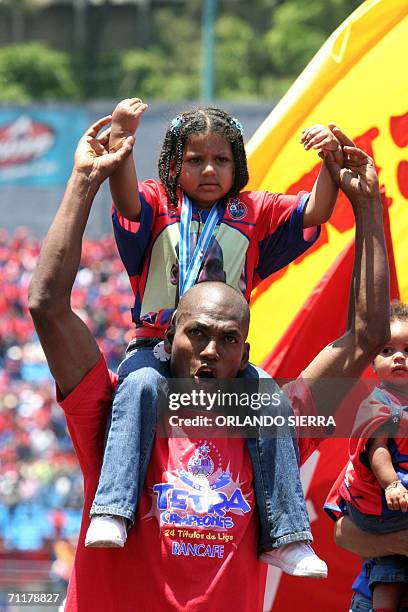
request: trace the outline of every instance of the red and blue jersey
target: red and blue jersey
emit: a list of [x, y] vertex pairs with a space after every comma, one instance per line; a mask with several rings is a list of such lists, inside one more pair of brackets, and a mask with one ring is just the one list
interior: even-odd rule
[[[295, 196], [262, 192], [246, 191], [224, 202], [223, 215], [216, 226], [212, 240], [201, 267], [197, 282], [205, 280], [220, 280], [242, 291], [248, 301], [252, 291], [261, 281], [290, 263], [309, 248], [319, 236], [319, 229], [303, 230], [303, 213], [310, 194], [302, 192]], [[177, 208], [170, 205], [163, 186], [152, 179], [138, 184], [141, 204], [140, 222], [132, 222], [119, 215], [116, 209], [113, 210], [113, 228], [119, 252], [130, 279], [135, 298], [132, 317], [136, 325], [136, 337], [162, 337], [178, 301], [178, 259], [180, 235], [181, 190]], [[191, 244], [193, 249], [210, 211], [194, 207], [191, 228]]]
[[[371, 470], [366, 449], [366, 444], [379, 428], [392, 422], [396, 407], [400, 407], [400, 414], [408, 412], [407, 398], [393, 394], [381, 387], [376, 387], [371, 395], [361, 404], [356, 420], [356, 426], [349, 444], [349, 452], [350, 460], [332, 488], [325, 505], [326, 511], [336, 519], [345, 511], [345, 502], [351, 504], [359, 511], [364, 514], [379, 516], [390, 516], [395, 515], [397, 511], [392, 511], [388, 509], [384, 493], [374, 474]], [[394, 425], [395, 435], [388, 438], [387, 445], [395, 471], [403, 484], [408, 488], [408, 444], [406, 418], [405, 416]]]

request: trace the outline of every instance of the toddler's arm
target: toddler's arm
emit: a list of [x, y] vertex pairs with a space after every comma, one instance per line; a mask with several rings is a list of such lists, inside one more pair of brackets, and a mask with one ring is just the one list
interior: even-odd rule
[[[133, 156], [129, 155], [122, 164], [110, 178], [110, 189], [114, 203], [120, 214], [132, 221], [139, 221], [141, 206], [139, 197], [136, 171]], [[109, 152], [115, 151], [121, 147], [126, 138], [134, 135], [138, 127], [142, 113], [147, 109], [147, 105], [137, 98], [132, 98], [121, 101], [116, 107], [112, 115], [112, 124], [109, 142]]]
[[[336, 201], [338, 192], [338, 188], [333, 180], [325, 163], [323, 163], [313, 189], [305, 211], [303, 221], [304, 227], [310, 227], [327, 222], [333, 211]], [[327, 157], [333, 156], [341, 168], [343, 164], [343, 159], [341, 145], [329, 127], [321, 125], [316, 125], [303, 130], [300, 142], [304, 145], [305, 149], [308, 150], [312, 148], [319, 151], [319, 155], [323, 160]]]
[[371, 468], [380, 485], [384, 490], [387, 503], [389, 510], [400, 510], [406, 513], [408, 506], [408, 491], [400, 481], [392, 463], [391, 456], [387, 444], [387, 438], [382, 436], [381, 437], [371, 438], [367, 446], [368, 456]]

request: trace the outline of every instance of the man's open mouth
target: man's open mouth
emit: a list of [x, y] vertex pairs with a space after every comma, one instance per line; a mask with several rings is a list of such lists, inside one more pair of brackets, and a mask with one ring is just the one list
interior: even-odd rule
[[194, 376], [194, 378], [201, 380], [211, 379], [215, 379], [216, 377], [214, 369], [205, 366], [201, 366], [196, 372]]

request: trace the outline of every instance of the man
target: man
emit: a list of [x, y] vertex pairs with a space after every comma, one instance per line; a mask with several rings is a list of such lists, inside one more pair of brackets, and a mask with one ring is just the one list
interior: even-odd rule
[[[257, 525], [250, 462], [242, 439], [233, 438], [220, 440], [156, 439], [140, 503], [137, 520], [123, 549], [85, 549], [84, 544], [90, 506], [96, 489], [103, 453], [104, 435], [115, 383], [92, 335], [70, 306], [70, 295], [80, 259], [82, 238], [93, 199], [101, 183], [130, 153], [133, 143], [129, 137], [114, 155], [106, 152], [107, 133], [97, 139], [98, 130], [109, 121], [108, 117], [93, 125], [81, 140], [75, 156], [74, 169], [61, 205], [45, 241], [30, 289], [29, 307], [52, 373], [58, 386], [58, 394], [84, 475], [85, 507], [75, 564], [68, 592], [66, 610], [141, 611], [224, 609], [228, 606], [250, 612], [262, 609], [266, 567], [256, 559]], [[356, 220], [356, 258], [353, 277], [349, 326], [345, 334], [322, 351], [303, 373], [303, 377], [287, 389], [296, 414], [328, 414], [344, 392], [344, 388], [335, 392], [327, 379], [357, 377], [388, 338], [388, 272], [377, 178], [371, 160], [351, 143], [337, 128], [333, 128], [343, 145], [347, 161], [342, 169], [331, 159], [329, 166], [334, 178], [351, 200]], [[203, 368], [211, 368], [220, 377], [235, 375], [247, 362], [249, 348], [246, 342], [249, 318], [247, 305], [240, 295], [225, 285], [207, 283], [193, 288], [180, 304], [173, 327], [168, 332], [167, 339], [172, 348], [171, 369], [176, 376], [195, 376]], [[318, 442], [302, 438], [298, 443], [302, 460], [306, 459]]]

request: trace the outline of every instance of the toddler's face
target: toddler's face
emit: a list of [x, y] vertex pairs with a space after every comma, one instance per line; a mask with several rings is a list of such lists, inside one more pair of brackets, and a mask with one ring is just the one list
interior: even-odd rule
[[234, 180], [234, 161], [230, 143], [219, 134], [211, 132], [191, 135], [188, 139], [183, 152], [183, 158], [181, 171], [179, 179], [179, 183], [184, 192], [201, 208], [209, 210], [213, 205], [230, 191]]
[[380, 352], [374, 360], [374, 368], [380, 378], [386, 387], [397, 390], [408, 395], [408, 321], [402, 321], [396, 320], [391, 323], [391, 337], [389, 342]]

